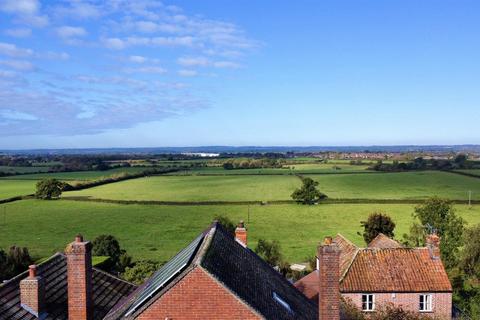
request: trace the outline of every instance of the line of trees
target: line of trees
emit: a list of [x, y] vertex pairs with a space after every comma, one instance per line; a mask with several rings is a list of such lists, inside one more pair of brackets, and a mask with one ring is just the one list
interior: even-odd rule
[[223, 168], [227, 170], [238, 169], [246, 169], [269, 168], [283, 168], [284, 162], [278, 159], [268, 158], [263, 159], [234, 159], [228, 160], [223, 163]]
[[408, 162], [400, 162], [397, 160], [395, 160], [391, 163], [384, 163], [380, 160], [374, 165], [369, 168], [371, 170], [389, 172], [416, 171], [414, 170], [444, 170], [467, 169], [474, 168], [479, 165], [474, 162], [468, 160], [466, 155], [462, 154], [458, 154], [456, 157], [451, 160], [447, 159], [430, 159], [426, 160], [421, 157], [416, 158], [412, 161]]

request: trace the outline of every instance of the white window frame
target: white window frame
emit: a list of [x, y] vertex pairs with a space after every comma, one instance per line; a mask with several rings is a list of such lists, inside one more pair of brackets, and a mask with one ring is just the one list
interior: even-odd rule
[[432, 312], [433, 310], [433, 295], [431, 294], [420, 294], [419, 297], [419, 311], [422, 312]]
[[[367, 293], [369, 294], [362, 294], [361, 298], [362, 306], [362, 311], [366, 312], [370, 312], [375, 310], [375, 295], [373, 294]], [[365, 305], [364, 302], [364, 296], [365, 298]]]

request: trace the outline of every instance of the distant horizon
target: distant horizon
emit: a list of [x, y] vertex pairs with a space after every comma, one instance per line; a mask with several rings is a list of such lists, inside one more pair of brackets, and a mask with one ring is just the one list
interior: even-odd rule
[[296, 145], [244, 145], [240, 146], [228, 145], [211, 145], [189, 146], [169, 146], [147, 147], [107, 147], [103, 148], [99, 147], [85, 148], [43, 148], [9, 149], [0, 149], [0, 153], [13, 153], [17, 152], [21, 153], [62, 152], [80, 154], [81, 152], [92, 153], [96, 151], [103, 151], [115, 153], [119, 153], [131, 151], [137, 151], [145, 153], [149, 151], [156, 151], [160, 153], [166, 153], [170, 152], [175, 153], [228, 153], [243, 152], [247, 153], [260, 152], [286, 152], [290, 151], [297, 152], [360, 152], [364, 151], [377, 152], [420, 152], [418, 151], [433, 152], [450, 151], [459, 152], [463, 151], [480, 152], [480, 144], [444, 144], [422, 145], [407, 144], [405, 145], [310, 145], [306, 146]]
[[[0, 0], [0, 149], [12, 149], [158, 146], [244, 145], [337, 145], [410, 145], [455, 144], [480, 141], [480, 107], [480, 77], [478, 30], [480, 26], [480, 3], [467, 0], [447, 1], [424, 0], [384, 1], [347, 0], [337, 1], [232, 1], [226, 6], [222, 0], [69, 1], [51, 0]], [[252, 12], [265, 12], [259, 20]]]

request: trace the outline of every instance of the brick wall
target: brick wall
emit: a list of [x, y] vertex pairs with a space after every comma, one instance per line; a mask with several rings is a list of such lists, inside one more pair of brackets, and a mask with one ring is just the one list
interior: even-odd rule
[[[392, 303], [397, 306], [402, 306], [405, 310], [418, 311], [419, 309], [419, 293], [396, 293], [394, 297], [392, 293], [379, 293], [375, 295], [375, 303], [376, 307], [389, 303]], [[429, 312], [424, 313], [444, 319], [451, 319], [452, 301], [452, 293], [432, 293], [432, 308], [433, 312]], [[342, 294], [342, 296], [348, 298], [360, 309], [362, 308], [362, 295], [355, 293], [353, 294]]]
[[221, 285], [201, 268], [196, 267], [174, 286], [138, 316], [137, 319], [151, 320], [155, 319], [170, 320], [193, 319], [208, 319], [213, 320], [220, 319], [239, 320], [262, 319], [257, 314]]
[[325, 244], [318, 247], [319, 297], [319, 320], [336, 320], [340, 319], [340, 308], [339, 303], [340, 299], [339, 288], [339, 256], [340, 252], [337, 244], [331, 242], [331, 238], [326, 238]]

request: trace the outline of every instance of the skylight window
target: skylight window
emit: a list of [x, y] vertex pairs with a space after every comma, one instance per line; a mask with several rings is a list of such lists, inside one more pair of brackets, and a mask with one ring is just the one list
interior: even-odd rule
[[274, 300], [287, 310], [289, 313], [293, 313], [293, 311], [289, 304], [281, 297], [275, 292], [273, 292], [273, 296]]

